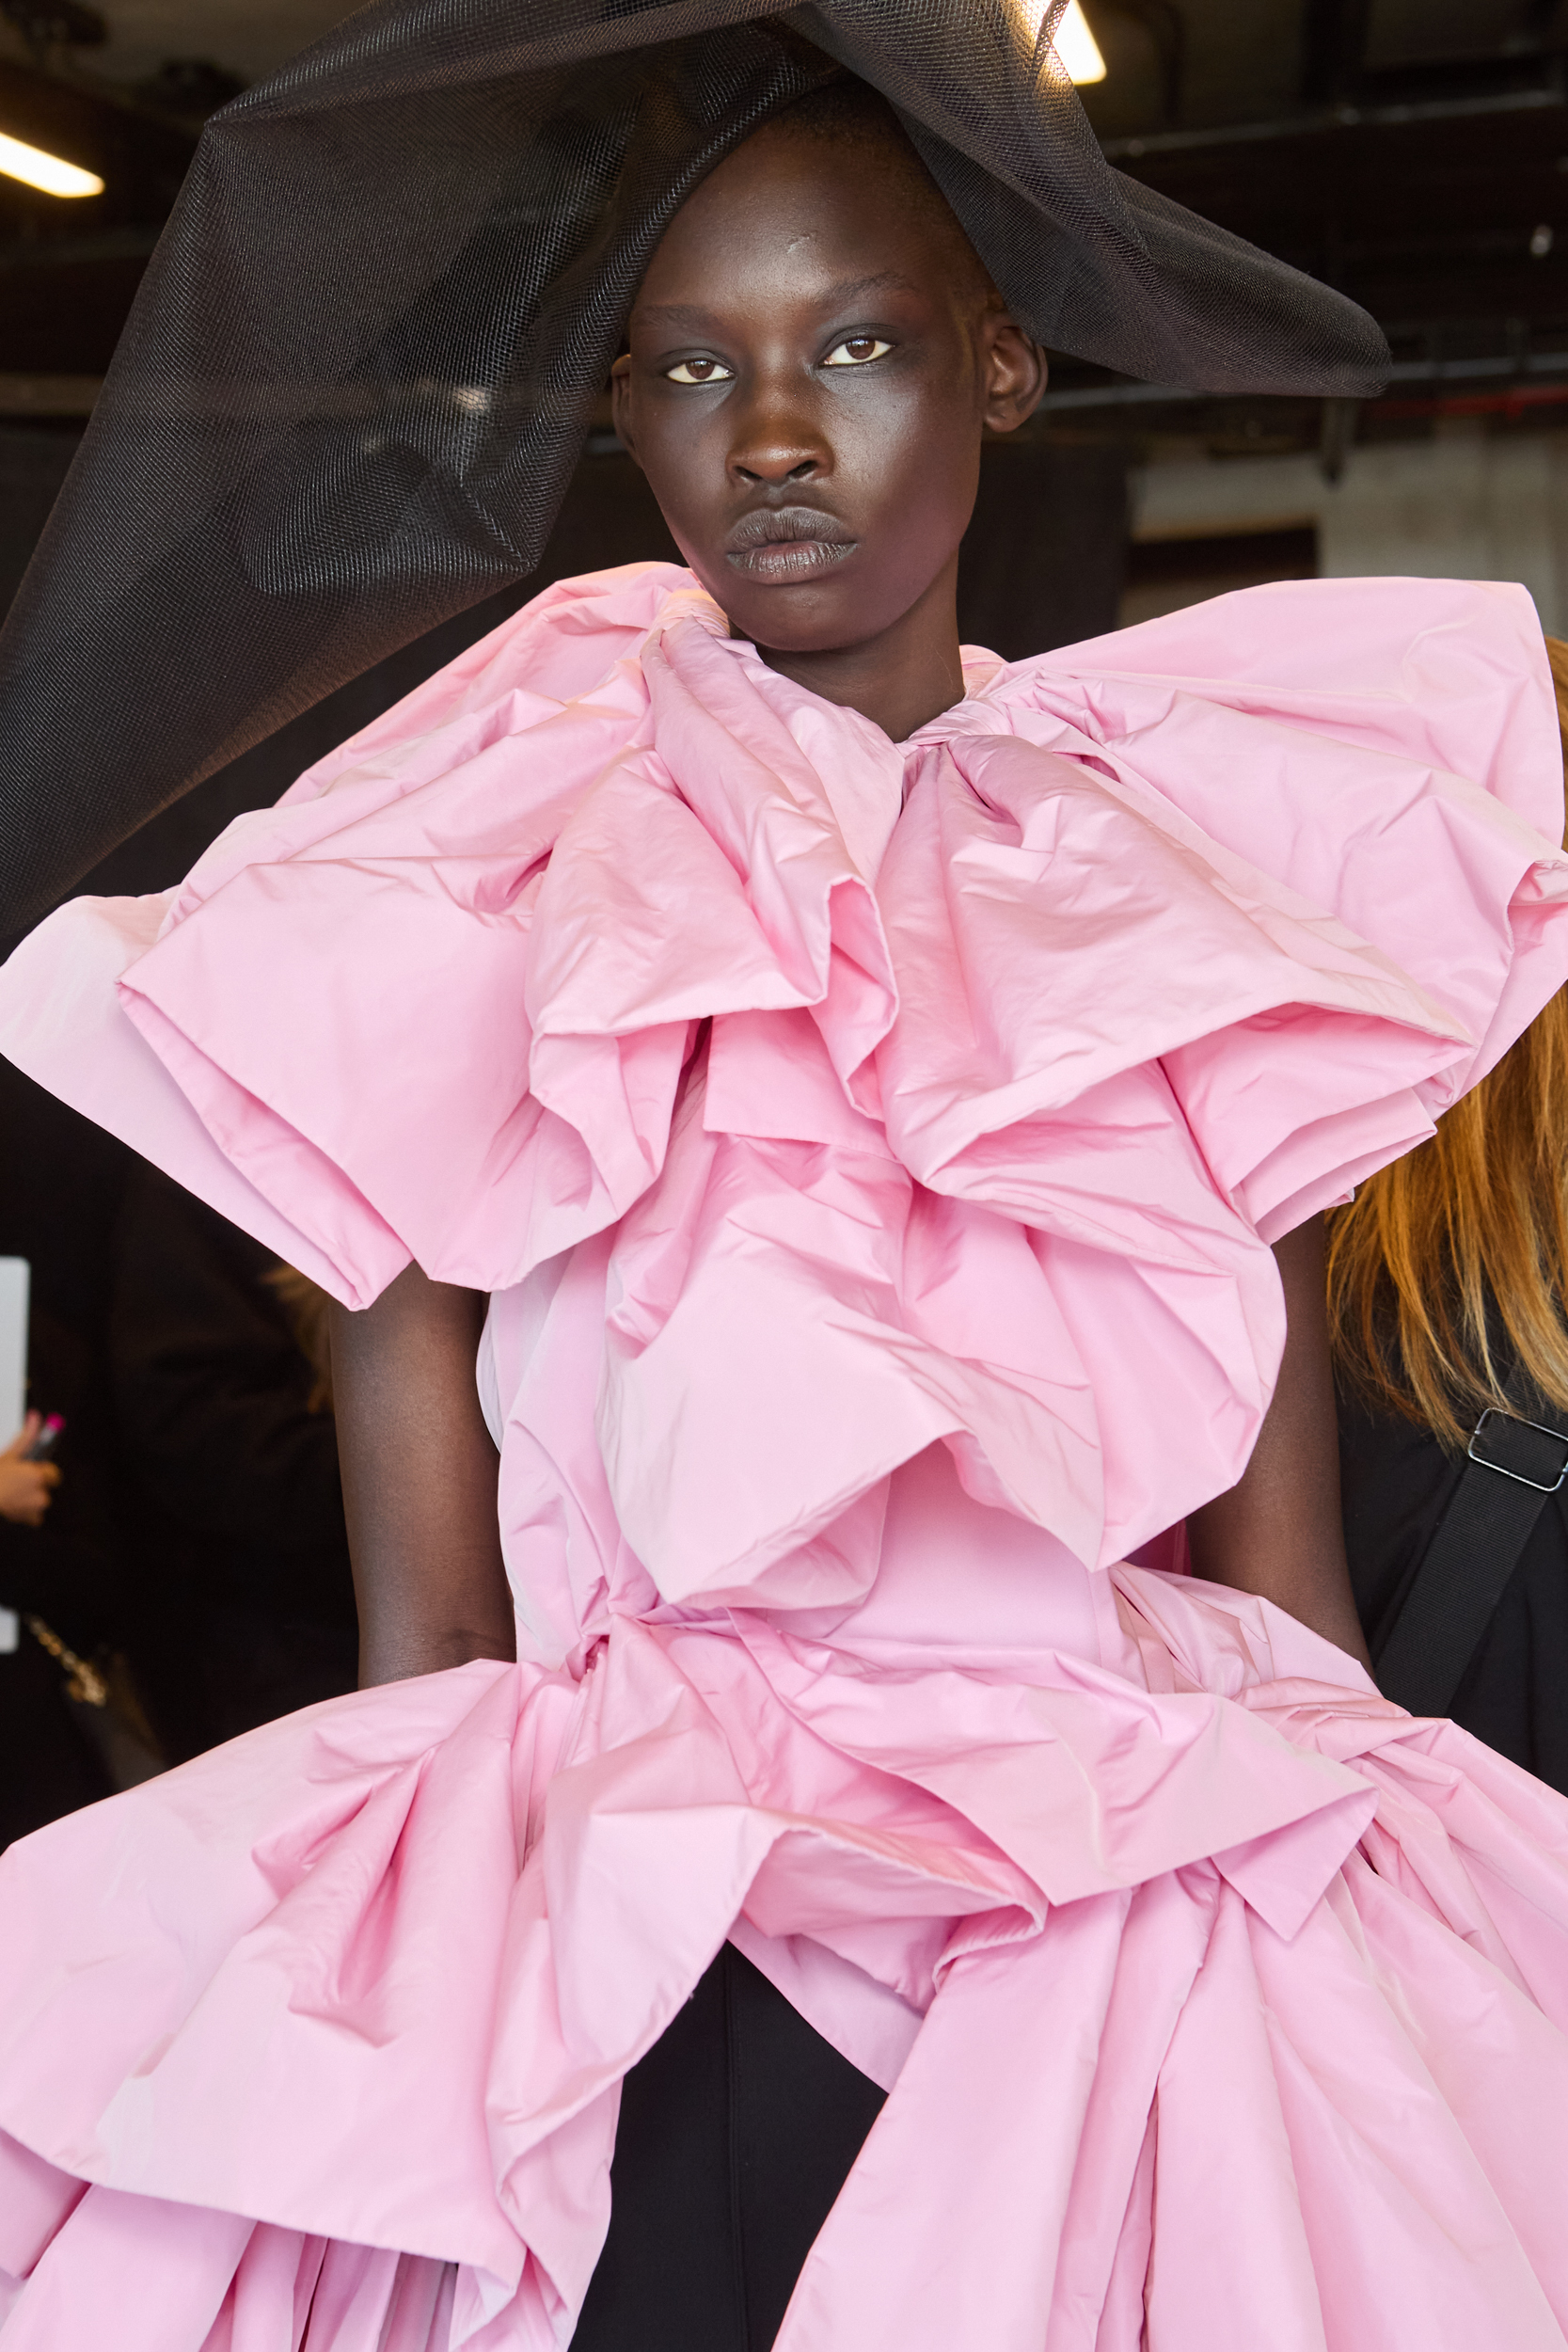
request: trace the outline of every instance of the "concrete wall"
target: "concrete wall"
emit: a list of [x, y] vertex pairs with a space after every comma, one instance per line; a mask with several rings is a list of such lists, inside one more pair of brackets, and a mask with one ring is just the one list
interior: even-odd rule
[[1311, 523], [1318, 529], [1321, 572], [1330, 577], [1386, 574], [1521, 580], [1531, 592], [1547, 633], [1568, 636], [1568, 434], [1487, 437], [1480, 423], [1448, 422], [1431, 440], [1353, 450], [1338, 484], [1326, 483], [1315, 459], [1305, 456], [1156, 461], [1134, 470], [1131, 485], [1133, 538], [1141, 541], [1251, 532]]

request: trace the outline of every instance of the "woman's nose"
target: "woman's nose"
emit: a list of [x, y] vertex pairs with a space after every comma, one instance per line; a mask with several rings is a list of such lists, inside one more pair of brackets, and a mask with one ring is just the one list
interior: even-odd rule
[[732, 457], [732, 469], [741, 480], [778, 485], [787, 482], [814, 479], [822, 469], [813, 454], [801, 456], [788, 447], [779, 450], [747, 451], [745, 454]]
[[832, 470], [832, 450], [805, 404], [780, 389], [759, 384], [738, 425], [729, 456], [729, 473], [738, 482], [779, 486], [790, 482], [811, 480]]

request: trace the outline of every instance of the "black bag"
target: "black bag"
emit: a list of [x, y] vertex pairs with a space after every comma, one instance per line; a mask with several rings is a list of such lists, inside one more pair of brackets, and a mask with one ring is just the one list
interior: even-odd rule
[[1460, 1480], [1426, 1548], [1401, 1586], [1370, 1641], [1374, 1673], [1385, 1695], [1419, 1715], [1446, 1715], [1546, 1502], [1568, 1481], [1568, 1435], [1518, 1413], [1490, 1407], [1483, 1411], [1470, 1438]]

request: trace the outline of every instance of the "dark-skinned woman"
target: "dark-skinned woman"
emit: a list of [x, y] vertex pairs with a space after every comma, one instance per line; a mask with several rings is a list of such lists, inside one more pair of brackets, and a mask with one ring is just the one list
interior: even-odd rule
[[[191, 195], [192, 254], [238, 255], [274, 151], [295, 219], [348, 207], [340, 266], [297, 241], [265, 398], [236, 399], [251, 287], [218, 333], [230, 460], [198, 520], [166, 480], [145, 562], [197, 628], [247, 620], [165, 759], [249, 715], [528, 549], [550, 455], [612, 366], [616, 417], [686, 559], [560, 584], [217, 845], [167, 903], [78, 903], [23, 946], [0, 993], [5, 1042], [336, 1297], [333, 1353], [365, 1684], [24, 1846], [0, 1877], [15, 1931], [1, 1957], [1, 2263], [19, 2282], [5, 2352], [92, 2352], [139, 2312], [147, 2344], [603, 2352], [1208, 2352], [1214, 2344], [1560, 2352], [1568, 2308], [1568, 1820], [1560, 1798], [1464, 1737], [1383, 1700], [1366, 1672], [1340, 1535], [1320, 1215], [1422, 1135], [1568, 974], [1568, 865], [1545, 657], [1523, 591], [1415, 582], [1295, 583], [1012, 667], [958, 642], [954, 580], [985, 437], [1027, 421], [1052, 340], [1155, 378], [1345, 391], [1376, 380], [1376, 331], [1338, 298], [1110, 178], [1036, 10], [828, 0], [799, 21], [642, 11], [540, 7], [512, 51], [490, 16], [386, 10], [264, 101]], [[337, 373], [290, 439], [306, 351]], [[153, 292], [141, 357], [186, 355]], [[1197, 1575], [1154, 1565], [1182, 1522]]]

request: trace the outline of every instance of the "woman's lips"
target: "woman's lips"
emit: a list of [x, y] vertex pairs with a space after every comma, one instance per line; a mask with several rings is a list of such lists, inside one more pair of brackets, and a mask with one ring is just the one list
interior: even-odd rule
[[792, 582], [832, 569], [853, 551], [859, 541], [838, 518], [819, 510], [798, 506], [776, 509], [757, 509], [740, 518], [728, 534], [724, 553], [730, 566], [759, 581]]

